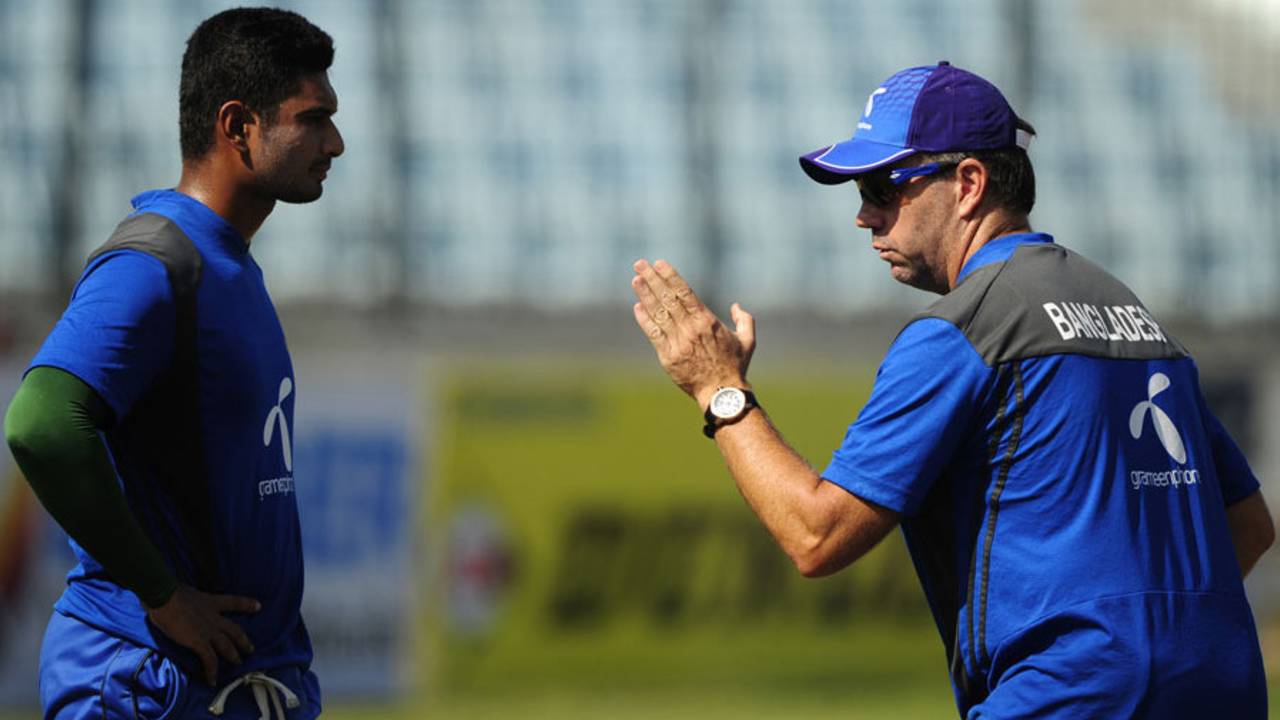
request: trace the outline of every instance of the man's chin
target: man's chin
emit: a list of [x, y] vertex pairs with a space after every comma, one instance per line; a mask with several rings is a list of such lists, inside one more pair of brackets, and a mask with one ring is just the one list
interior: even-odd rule
[[318, 182], [313, 187], [299, 188], [291, 188], [286, 192], [278, 194], [276, 199], [281, 202], [292, 204], [304, 204], [313, 202], [319, 199], [323, 193], [323, 185]]
[[914, 286], [914, 282], [916, 278], [916, 274], [911, 272], [910, 268], [890, 261], [890, 274], [893, 279], [898, 282], [910, 286]]
[[936, 279], [926, 274], [912, 273], [906, 268], [896, 266], [891, 269], [891, 276], [900, 283], [916, 289], [940, 295], [946, 295], [950, 289]]

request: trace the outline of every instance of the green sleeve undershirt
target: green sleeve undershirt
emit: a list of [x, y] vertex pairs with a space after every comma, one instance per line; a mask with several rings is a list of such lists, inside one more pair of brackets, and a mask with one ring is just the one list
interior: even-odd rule
[[111, 425], [114, 413], [95, 391], [70, 373], [51, 367], [36, 367], [27, 374], [8, 409], [4, 422], [5, 438], [19, 466], [43, 506], [55, 520], [121, 586], [135, 593], [147, 607], [157, 607], [167, 602], [179, 584], [156, 547], [148, 539], [128, 505], [99, 432]]

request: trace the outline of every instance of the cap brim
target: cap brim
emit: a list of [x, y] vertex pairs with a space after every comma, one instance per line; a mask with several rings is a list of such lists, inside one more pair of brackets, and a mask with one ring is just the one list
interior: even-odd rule
[[799, 161], [806, 174], [819, 183], [831, 185], [847, 182], [860, 174], [874, 170], [915, 153], [914, 149], [868, 141], [862, 141], [855, 138], [816, 150], [800, 157]]

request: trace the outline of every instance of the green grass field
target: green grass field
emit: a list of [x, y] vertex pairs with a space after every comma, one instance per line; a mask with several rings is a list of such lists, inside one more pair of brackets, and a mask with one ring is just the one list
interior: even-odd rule
[[[391, 705], [332, 705], [324, 717], [328, 720], [597, 720], [604, 717], [619, 720], [659, 719], [666, 720], [790, 720], [797, 717], [809, 720], [851, 720], [956, 718], [956, 713], [948, 701], [938, 701], [936, 688], [930, 687], [918, 694], [899, 688], [883, 691], [859, 687], [841, 693], [837, 687], [819, 696], [789, 692], [773, 693], [750, 689], [709, 691], [700, 693], [661, 691], [607, 694], [549, 692], [487, 699], [413, 700]], [[1272, 685], [1270, 718], [1280, 718], [1280, 687]], [[34, 711], [27, 713], [2, 713], [0, 720], [36, 720], [40, 715]]]
[[867, 687], [840, 697], [833, 693], [816, 696], [787, 693], [766, 693], [750, 689], [708, 691], [703, 693], [662, 691], [604, 694], [539, 693], [532, 696], [431, 702], [425, 701], [384, 708], [336, 708], [325, 717], [340, 720], [418, 720], [424, 718], [453, 718], [483, 720], [508, 720], [514, 718], [533, 720], [564, 720], [610, 718], [618, 720], [662, 718], [668, 720], [706, 720], [716, 718], [743, 720], [782, 720], [802, 717], [808, 720], [895, 718], [952, 718], [956, 713], [948, 700], [939, 702], [932, 691], [920, 696], [896, 689], [878, 691]]
[[[540, 693], [529, 696], [467, 700], [417, 701], [398, 706], [369, 708], [336, 707], [325, 716], [334, 720], [412, 720], [443, 718], [473, 720], [580, 720], [607, 718], [621, 720], [659, 718], [666, 720], [779, 720], [797, 718], [809, 720], [863, 720], [913, 718], [956, 718], [956, 713], [945, 691], [931, 685], [913, 690], [901, 687], [880, 690], [860, 686], [847, 689], [832, 688], [823, 694], [775, 693], [746, 689], [735, 691], [626, 693], [605, 695]], [[1272, 685], [1269, 718], [1280, 718], [1280, 685]]]

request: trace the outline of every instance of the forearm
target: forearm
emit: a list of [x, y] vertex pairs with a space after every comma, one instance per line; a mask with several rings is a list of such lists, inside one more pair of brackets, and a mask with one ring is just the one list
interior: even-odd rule
[[52, 368], [39, 367], [31, 371], [18, 390], [5, 416], [5, 438], [18, 464], [37, 497], [56, 522], [122, 586], [134, 592], [150, 608], [164, 603], [172, 594], [178, 582], [131, 513], [98, 430], [109, 422], [110, 411], [96, 394], [75, 376]]
[[1275, 531], [1271, 516], [1261, 492], [1256, 492], [1226, 508], [1229, 529], [1242, 576], [1246, 576], [1250, 572], [1261, 556], [1272, 544], [1275, 538]]
[[[716, 441], [742, 495], [772, 535], [805, 576], [827, 575], [857, 559], [887, 534], [898, 521], [897, 513], [864, 501], [832, 483], [826, 482], [787, 444], [758, 407], [715, 433]], [[745, 375], [755, 346], [755, 319], [735, 303], [730, 309], [735, 326], [731, 332], [706, 308], [672, 266], [660, 260], [652, 265], [643, 260], [637, 261], [632, 286], [639, 302], [632, 308], [637, 324], [653, 344], [661, 364], [673, 381], [705, 410], [719, 387], [746, 387]]]
[[897, 516], [890, 511], [864, 502], [831, 483], [824, 481], [810, 465], [789, 446], [761, 409], [755, 409], [737, 423], [721, 428], [716, 434], [717, 444], [740, 492], [755, 513], [802, 573], [808, 576], [822, 576], [837, 571], [859, 558], [878, 543], [897, 522]]

